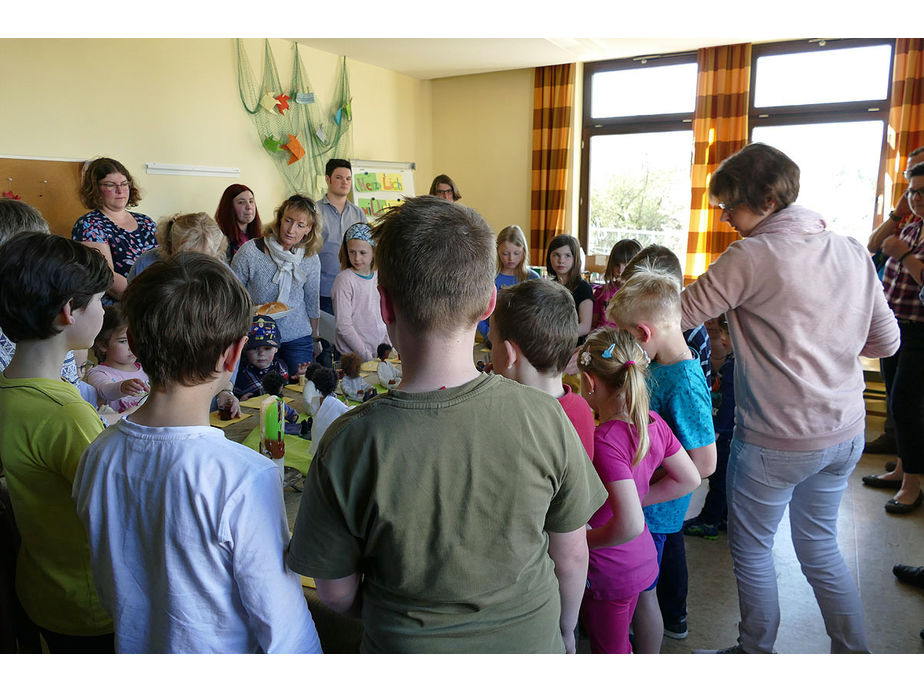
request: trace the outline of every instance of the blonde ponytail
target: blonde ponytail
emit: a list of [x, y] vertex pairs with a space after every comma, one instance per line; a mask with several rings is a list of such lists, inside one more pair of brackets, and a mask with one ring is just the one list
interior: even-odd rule
[[578, 356], [578, 367], [582, 371], [591, 373], [602, 380], [614, 394], [621, 396], [625, 404], [630, 425], [634, 427], [637, 435], [637, 445], [632, 464], [636, 465], [647, 455], [650, 445], [648, 434], [649, 412], [649, 396], [646, 378], [648, 359], [644, 352], [629, 332], [610, 328], [602, 328], [589, 335]]

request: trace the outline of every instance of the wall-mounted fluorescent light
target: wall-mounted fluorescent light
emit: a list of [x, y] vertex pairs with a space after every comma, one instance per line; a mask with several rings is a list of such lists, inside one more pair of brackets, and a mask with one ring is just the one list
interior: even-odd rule
[[196, 166], [176, 164], [154, 163], [149, 163], [146, 163], [146, 173], [154, 175], [177, 175], [198, 176], [221, 177], [240, 177], [240, 169], [236, 168], [228, 167]]

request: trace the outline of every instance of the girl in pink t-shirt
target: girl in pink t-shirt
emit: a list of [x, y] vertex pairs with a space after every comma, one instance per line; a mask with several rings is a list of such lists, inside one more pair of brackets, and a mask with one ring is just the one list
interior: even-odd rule
[[608, 303], [622, 285], [620, 275], [627, 264], [642, 248], [640, 243], [634, 239], [623, 239], [614, 244], [611, 250], [603, 276], [604, 284], [595, 286], [593, 292], [594, 300], [593, 307], [592, 330], [601, 327], [618, 327], [613, 323], [607, 320], [605, 314]]
[[86, 381], [95, 388], [100, 402], [108, 404], [118, 414], [126, 414], [139, 405], [149, 389], [149, 380], [128, 344], [127, 335], [127, 323], [118, 305], [106, 306], [102, 327], [94, 342], [93, 349], [100, 363], [87, 372]]
[[[646, 381], [647, 357], [629, 332], [605, 328], [591, 334], [578, 355], [583, 395], [601, 421], [595, 431], [593, 464], [609, 495], [608, 502], [591, 517], [587, 536], [590, 553], [587, 586], [581, 608], [582, 621], [589, 637], [592, 653], [632, 653], [628, 628], [640, 593], [652, 584], [658, 573], [656, 550], [642, 513], [642, 506], [677, 498], [690, 492], [700, 484], [700, 477], [693, 463], [663, 419], [648, 409], [649, 398]], [[660, 465], [666, 473], [652, 484], [652, 475]]]

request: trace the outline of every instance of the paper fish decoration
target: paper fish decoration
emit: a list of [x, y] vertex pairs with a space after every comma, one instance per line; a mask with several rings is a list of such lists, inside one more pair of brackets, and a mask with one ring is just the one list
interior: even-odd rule
[[309, 93], [297, 92], [295, 100], [297, 104], [310, 104], [315, 102], [315, 96], [313, 93]]
[[290, 165], [302, 158], [305, 154], [305, 150], [295, 135], [289, 135], [289, 141], [282, 146], [291, 153], [288, 163]]
[[348, 120], [352, 120], [351, 108], [351, 104], [347, 103], [343, 108], [344, 115], [346, 116]]
[[334, 119], [337, 125], [340, 125], [342, 118], [343, 113], [343, 109], [341, 108], [336, 111], [334, 115]]
[[260, 103], [261, 107], [267, 111], [272, 113], [274, 108], [276, 105], [276, 100], [272, 95], [267, 93], [261, 98]]
[[290, 98], [287, 94], [282, 94], [274, 98], [277, 102], [276, 107], [278, 109], [279, 113], [284, 115], [285, 111], [290, 107], [288, 102]]
[[263, 147], [270, 153], [276, 153], [280, 152], [282, 147], [284, 143], [280, 140], [276, 140], [271, 136], [267, 136], [262, 142]]
[[326, 143], [326, 135], [322, 126], [319, 125], [317, 128], [315, 133], [321, 142]]

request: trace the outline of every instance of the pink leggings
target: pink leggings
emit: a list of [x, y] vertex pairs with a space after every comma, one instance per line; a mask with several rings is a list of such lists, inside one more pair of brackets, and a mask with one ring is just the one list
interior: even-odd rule
[[632, 650], [629, 638], [629, 628], [639, 595], [619, 600], [595, 600], [586, 591], [581, 606], [582, 622], [590, 640], [591, 652], [595, 654], [631, 654]]

